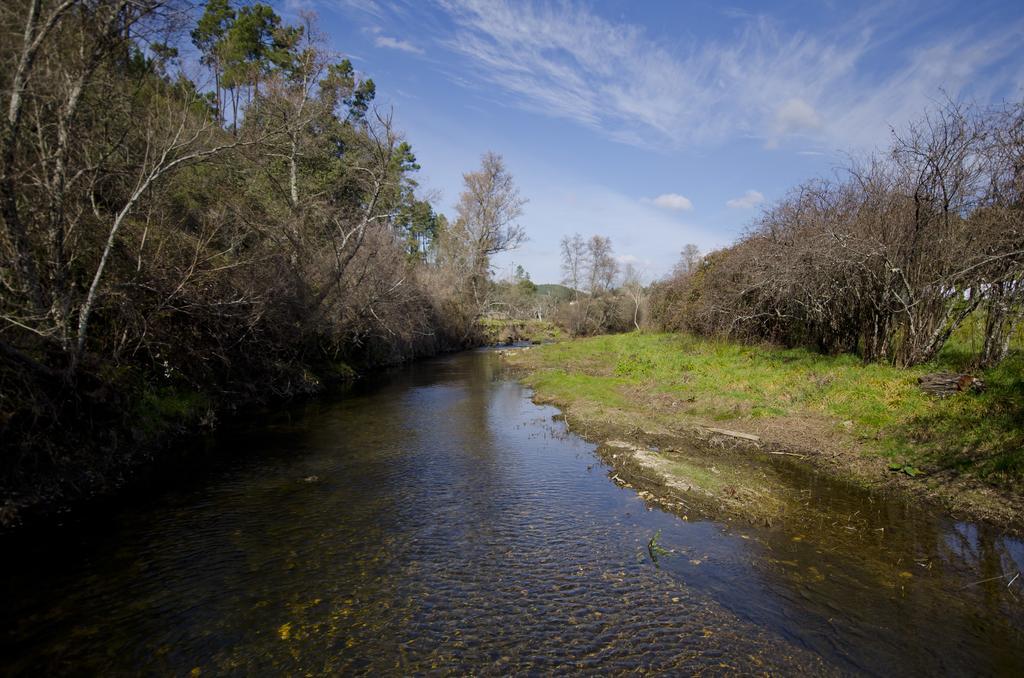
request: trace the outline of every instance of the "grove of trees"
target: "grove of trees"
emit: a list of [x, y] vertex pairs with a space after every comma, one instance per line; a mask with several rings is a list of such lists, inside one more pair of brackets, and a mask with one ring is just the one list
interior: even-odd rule
[[558, 306], [554, 318], [573, 336], [626, 331], [630, 329], [640, 329], [646, 310], [646, 293], [640, 272], [631, 264], [621, 271], [610, 238], [594, 234], [587, 240], [577, 233], [561, 240], [563, 284], [572, 291], [572, 300]]
[[375, 106], [375, 83], [325, 47], [312, 16], [289, 26], [267, 4], [211, 0], [201, 7], [181, 0], [11, 0], [0, 5], [0, 349], [0, 486], [23, 487], [26, 478], [52, 477], [80, 483], [124, 462], [159, 425], [161, 416], [304, 392], [347, 364], [377, 364], [474, 344], [491, 257], [524, 238], [516, 222], [523, 204], [499, 155], [485, 153], [480, 170], [467, 173], [455, 220], [451, 224], [418, 194], [416, 158], [388, 111]]

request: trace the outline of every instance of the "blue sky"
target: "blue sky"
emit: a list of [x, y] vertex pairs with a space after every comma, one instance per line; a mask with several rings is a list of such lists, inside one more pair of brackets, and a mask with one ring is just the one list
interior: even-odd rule
[[351, 58], [358, 70], [376, 81], [379, 104], [393, 107], [396, 124], [405, 132], [423, 168], [419, 178], [424, 191], [434, 191], [440, 211], [453, 216], [464, 172], [475, 169], [484, 150], [501, 153], [528, 203], [521, 221], [530, 241], [496, 261], [502, 271], [521, 263], [538, 283], [560, 279], [558, 248], [561, 237], [576, 232], [611, 236], [620, 261], [633, 261], [651, 280], [668, 272], [685, 243], [696, 243], [704, 252], [731, 243], [762, 208], [808, 177], [829, 175], [850, 154], [859, 155], [886, 144], [893, 128], [899, 129], [944, 94], [985, 103], [1024, 97], [1024, 2], [760, 2], [756, 3], [607, 1], [603, 2], [555, 2], [459, 0], [289, 0], [278, 7], [288, 17], [303, 9], [314, 9], [330, 48]]

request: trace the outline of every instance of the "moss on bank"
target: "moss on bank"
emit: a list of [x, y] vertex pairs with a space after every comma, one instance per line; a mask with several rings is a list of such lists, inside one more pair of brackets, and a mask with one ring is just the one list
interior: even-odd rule
[[963, 393], [942, 400], [925, 394], [917, 386], [917, 378], [929, 372], [962, 367], [955, 351], [942, 356], [937, 363], [907, 370], [879, 364], [864, 364], [854, 356], [826, 356], [805, 350], [746, 345], [679, 335], [634, 333], [599, 337], [539, 347], [509, 356], [510, 362], [527, 370], [524, 379], [541, 399], [559, 404], [584, 425], [600, 422], [603, 436], [617, 430], [684, 434], [725, 428], [757, 437], [761, 442], [805, 455], [835, 475], [870, 484], [897, 485], [944, 502], [949, 508], [998, 520], [1019, 518], [1024, 471], [1024, 359], [1018, 351], [997, 368], [981, 374], [987, 386], [983, 394]]
[[[190, 437], [208, 432], [217, 427], [219, 420], [296, 397], [314, 395], [356, 379], [358, 373], [341, 359], [316, 363], [281, 365], [273, 375], [261, 375], [248, 381], [196, 385], [172, 372], [153, 374], [129, 367], [100, 366], [97, 374], [81, 373], [78, 383], [54, 382], [52, 392], [39, 391], [36, 395], [58, 405], [59, 420], [72, 423], [51, 429], [19, 412], [25, 422], [0, 416], [0, 448], [8, 453], [0, 480], [0, 532], [55, 515], [73, 506], [110, 494], [124, 486], [142, 469], [164, 461], [177, 463], [182, 456], [173, 450]], [[36, 451], [34, 462], [29, 464], [16, 456], [27, 457], [26, 449]]]

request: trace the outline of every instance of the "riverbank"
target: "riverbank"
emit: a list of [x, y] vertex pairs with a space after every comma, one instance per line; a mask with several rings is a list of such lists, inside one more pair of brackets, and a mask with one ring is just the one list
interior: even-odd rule
[[523, 371], [523, 380], [535, 390], [537, 400], [561, 406], [572, 429], [602, 446], [598, 451], [620, 471], [620, 482], [629, 482], [669, 502], [692, 502], [757, 521], [770, 521], [791, 502], [777, 495], [763, 464], [751, 466], [742, 462], [752, 455], [778, 463], [808, 464], [827, 476], [936, 503], [955, 515], [989, 521], [1020, 532], [1024, 470], [1024, 361], [1019, 354], [981, 376], [987, 386], [982, 393], [961, 393], [943, 400], [925, 394], [916, 386], [919, 376], [956, 366], [957, 356], [947, 354], [940, 364], [908, 369], [862, 363], [853, 356], [830, 357], [806, 351], [705, 340], [681, 335], [636, 333], [591, 338], [506, 353], [506, 362]]
[[[348, 361], [340, 359], [281, 363], [273, 369], [255, 370], [231, 380], [210, 378], [208, 382], [196, 383], [131, 367], [116, 369], [100, 364], [81, 371], [74, 382], [62, 380], [37, 384], [38, 399], [60, 404], [59, 416], [50, 421], [37, 421], [29, 434], [12, 428], [8, 422], [0, 421], [0, 447], [9, 442], [10, 453], [0, 481], [0, 534], [52, 522], [94, 504], [101, 504], [149, 484], [154, 476], [176, 473], [197, 461], [202, 466], [203, 440], [225, 428], [310, 399], [321, 398], [344, 389], [363, 376], [414, 360], [450, 352], [462, 347], [441, 344], [408, 356], [385, 352], [367, 352]], [[34, 459], [24, 452], [18, 456], [19, 445], [36, 454]]]
[[10, 467], [21, 467], [17, 474], [7, 469], [0, 487], [0, 533], [50, 521], [89, 504], [105, 501], [153, 476], [189, 463], [202, 438], [231, 423], [255, 416], [267, 408], [322, 395], [355, 381], [358, 373], [343, 362], [301, 367], [277, 373], [277, 381], [267, 377], [229, 384], [190, 384], [161, 379], [130, 368], [102, 375], [86, 374], [73, 383], [58, 382], [46, 397], [63, 404], [61, 422], [38, 422], [32, 440], [20, 443], [40, 451], [34, 465], [7, 460]]
[[[9, 456], [0, 478], [0, 532], [22, 528], [27, 523], [44, 522], [90, 503], [110, 497], [165, 468], [190, 464], [189, 454], [181, 452], [230, 421], [243, 421], [269, 408], [323, 396], [365, 375], [405, 362], [480, 345], [505, 345], [519, 342], [540, 343], [561, 339], [562, 331], [548, 320], [484, 320], [464, 345], [442, 336], [433, 344], [423, 344], [410, 354], [380, 348], [352, 354], [343, 360], [283, 361], [227, 376], [206, 374], [207, 382], [183, 378], [175, 369], [158, 374], [135, 367], [88, 363], [74, 383], [58, 378], [33, 383], [34, 401], [59, 404], [60, 416], [27, 424], [18, 429], [0, 407], [0, 446], [27, 450]], [[26, 421], [24, 404], [9, 407]]]

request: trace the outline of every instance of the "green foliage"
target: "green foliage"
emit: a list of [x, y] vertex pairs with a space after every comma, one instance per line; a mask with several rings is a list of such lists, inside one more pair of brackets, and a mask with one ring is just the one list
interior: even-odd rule
[[345, 108], [347, 119], [351, 122], [363, 121], [369, 108], [375, 98], [376, 87], [372, 79], [359, 80], [350, 60], [346, 58], [337, 63], [329, 65], [325, 76], [321, 79], [319, 88], [321, 98], [329, 103], [331, 109], [337, 111]]
[[903, 473], [908, 476], [915, 477], [922, 473], [919, 469], [912, 465], [907, 463], [895, 462], [889, 464], [889, 470], [894, 472]]
[[218, 57], [218, 53], [222, 48], [222, 44], [235, 18], [235, 11], [231, 8], [229, 0], [208, 0], [205, 5], [204, 11], [191, 33], [192, 42], [202, 54], [202, 60], [204, 64], [211, 65], [215, 63]]
[[574, 292], [569, 288], [560, 284], [540, 284], [536, 286], [536, 294], [550, 297], [557, 302], [570, 301], [574, 296]]
[[357, 373], [350, 365], [343, 361], [339, 360], [326, 362], [317, 369], [318, 374], [324, 379], [328, 381], [339, 382], [346, 382], [351, 381], [357, 377]]
[[[225, 86], [234, 87], [258, 83], [260, 79], [274, 68], [288, 69], [293, 61], [293, 51], [303, 33], [303, 28], [282, 26], [281, 19], [269, 5], [258, 3], [240, 7], [217, 46], [218, 57], [223, 64], [223, 82]], [[215, 27], [212, 36], [217, 36]]]
[[527, 278], [518, 281], [516, 285], [521, 295], [532, 296], [537, 293], [537, 285]]
[[656, 566], [660, 557], [671, 555], [671, 551], [660, 545], [661, 534], [661, 530], [658, 530], [650, 539], [647, 546], [649, 555]]
[[207, 395], [196, 391], [171, 386], [155, 387], [144, 387], [140, 398], [136, 402], [134, 408], [136, 415], [134, 419], [142, 434], [148, 438], [159, 436], [175, 429], [196, 424], [211, 408], [212, 402]]
[[424, 260], [433, 247], [438, 236], [438, 229], [439, 225], [438, 216], [429, 202], [416, 199], [410, 190], [406, 199], [397, 213], [395, 220], [395, 226], [404, 236], [407, 253], [411, 259]]

